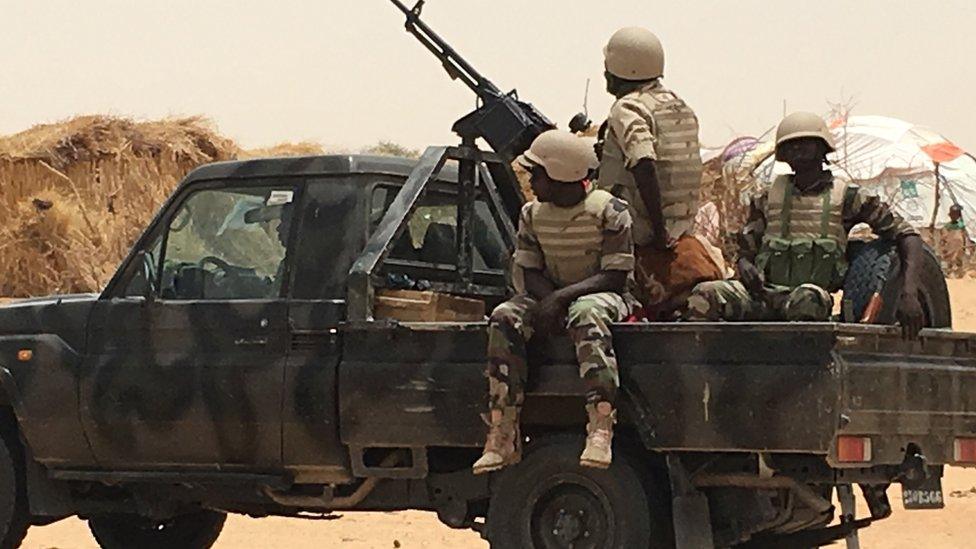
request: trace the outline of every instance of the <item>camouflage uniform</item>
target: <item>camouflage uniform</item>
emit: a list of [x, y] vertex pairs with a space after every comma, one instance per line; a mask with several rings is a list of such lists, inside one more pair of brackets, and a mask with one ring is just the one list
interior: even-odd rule
[[606, 137], [603, 144], [599, 178], [597, 186], [627, 201], [630, 206], [635, 244], [639, 246], [649, 244], [654, 238], [650, 216], [637, 188], [631, 169], [642, 159], [654, 160], [661, 189], [661, 200], [665, 226], [671, 238], [677, 239], [691, 232], [698, 209], [702, 168], [698, 138], [699, 125], [696, 115], [686, 103], [660, 83], [660, 79], [654, 81], [618, 99], [612, 106], [607, 123]]
[[[661, 84], [660, 80], [653, 81], [619, 98], [612, 106], [605, 130], [605, 138], [600, 146], [601, 152], [600, 174], [597, 186], [623, 199], [630, 205], [637, 259], [635, 273], [637, 280], [637, 294], [649, 314], [668, 314], [700, 282], [722, 278], [722, 269], [714, 263], [708, 250], [709, 243], [696, 241], [691, 235], [698, 212], [702, 167], [698, 137], [699, 127], [696, 115], [684, 101]], [[661, 209], [669, 240], [677, 241], [677, 245], [665, 252], [649, 247], [655, 238], [651, 217], [641, 196], [631, 169], [645, 158], [654, 161], [661, 194]]]
[[697, 286], [689, 298], [685, 318], [700, 321], [758, 321], [777, 320], [800, 321], [823, 321], [829, 318], [833, 308], [833, 300], [831, 294], [824, 289], [814, 284], [803, 284], [794, 289], [784, 286], [766, 286], [764, 296], [760, 299], [751, 295], [741, 282], [735, 280], [708, 281]]
[[[619, 382], [616, 359], [612, 346], [610, 323], [623, 320], [630, 310], [623, 297], [615, 293], [605, 292], [583, 296], [572, 303], [568, 310], [566, 326], [575, 346], [581, 376], [586, 382], [588, 402], [604, 401], [613, 402]], [[526, 313], [538, 301], [523, 293], [498, 306], [492, 313], [488, 333], [488, 366], [490, 408], [502, 409], [508, 406], [521, 406], [524, 398], [524, 388], [527, 377], [526, 342], [531, 339], [532, 329], [521, 322]]]
[[[579, 282], [604, 270], [632, 271], [634, 266], [631, 222], [626, 203], [603, 191], [593, 190], [581, 204], [570, 208], [560, 208], [549, 203], [533, 202], [522, 208], [514, 261], [522, 269], [540, 270], [559, 288]], [[568, 307], [566, 327], [575, 345], [581, 376], [587, 381], [587, 402], [613, 401], [619, 382], [616, 359], [612, 346], [610, 324], [624, 319], [631, 312], [627, 296], [609, 292], [581, 296]], [[488, 334], [488, 368], [490, 408], [497, 410], [522, 404], [527, 373], [526, 342], [532, 338], [532, 328], [522, 323], [526, 313], [537, 301], [529, 295], [521, 294], [497, 307], [491, 315]]]
[[[832, 310], [831, 293], [840, 289], [846, 269], [845, 253], [848, 233], [857, 224], [866, 223], [878, 237], [892, 240], [905, 236], [918, 234], [916, 230], [875, 195], [855, 185], [830, 178], [823, 186], [787, 200], [792, 204], [784, 208], [783, 192], [796, 193], [791, 176], [783, 176], [776, 181], [770, 190], [753, 199], [747, 223], [739, 234], [740, 257], [750, 260], [766, 273], [767, 284], [763, 298], [759, 299], [751, 295], [739, 281], [719, 281], [700, 284], [693, 291], [685, 318], [691, 320], [828, 320]], [[835, 241], [838, 248], [835, 273], [816, 284], [809, 280], [775, 280], [764, 267], [780, 234], [788, 236], [797, 234]], [[783, 219], [792, 217], [795, 230], [791, 233], [790, 222]], [[770, 200], [770, 193], [781, 193]]]

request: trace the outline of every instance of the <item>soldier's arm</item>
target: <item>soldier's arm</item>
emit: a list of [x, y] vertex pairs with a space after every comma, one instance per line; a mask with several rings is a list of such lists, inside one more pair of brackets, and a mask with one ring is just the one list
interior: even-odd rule
[[556, 290], [555, 286], [542, 270], [536, 269], [524, 269], [524, 285], [526, 293], [538, 300], [544, 299], [552, 294]]
[[522, 207], [516, 241], [516, 247], [513, 258], [515, 263], [523, 268], [524, 285], [526, 293], [539, 300], [543, 299], [551, 294], [555, 290], [555, 286], [544, 273], [545, 265], [544, 256], [532, 223], [532, 202]]
[[765, 217], [765, 204], [768, 196], [764, 192], [752, 198], [750, 202], [748, 218], [744, 226], [739, 232], [737, 236], [737, 241], [739, 249], [739, 258], [747, 260], [754, 263], [762, 243], [767, 224]]
[[655, 162], [646, 158], [638, 161], [636, 165], [630, 170], [634, 177], [640, 195], [649, 214], [654, 237], [653, 245], [660, 250], [668, 246], [668, 236], [664, 220], [661, 193]]
[[888, 205], [873, 193], [869, 193], [857, 186], [851, 184], [845, 194], [843, 213], [845, 228], [849, 229], [859, 223], [867, 223], [879, 237], [896, 241], [904, 282], [900, 299], [898, 315], [906, 337], [914, 338], [923, 326], [924, 316], [918, 297], [919, 284], [924, 256], [924, 245], [917, 231]]
[[576, 299], [584, 295], [603, 292], [623, 293], [626, 289], [627, 280], [635, 265], [631, 224], [632, 222], [626, 202], [614, 197], [606, 206], [602, 215], [603, 221], [603, 239], [600, 262], [601, 271], [575, 284], [556, 290], [555, 294], [558, 299], [567, 306]]
[[622, 99], [616, 103], [612, 109], [609, 121], [616, 136], [620, 139], [626, 167], [634, 177], [639, 195], [645, 206], [651, 221], [656, 247], [662, 248], [667, 246], [667, 237], [662, 207], [661, 191], [655, 162], [657, 158], [652, 117], [646, 106], [637, 101]]
[[878, 196], [856, 185], [849, 185], [845, 193], [843, 212], [845, 229], [849, 230], [855, 225], [862, 223], [869, 225], [877, 236], [884, 239], [896, 240], [906, 236], [918, 236], [918, 231]]

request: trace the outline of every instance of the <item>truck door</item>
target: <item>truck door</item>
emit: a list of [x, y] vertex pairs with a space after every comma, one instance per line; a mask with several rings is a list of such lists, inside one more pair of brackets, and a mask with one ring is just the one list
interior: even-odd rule
[[281, 421], [282, 387], [288, 339], [286, 290], [288, 242], [294, 227], [296, 187], [277, 181], [234, 182], [191, 185], [172, 203], [152, 234], [143, 239], [144, 256], [135, 256], [115, 295], [101, 298], [91, 317], [86, 371], [81, 381], [81, 415], [96, 458], [101, 465], [128, 469], [170, 467], [270, 470], [281, 467]]

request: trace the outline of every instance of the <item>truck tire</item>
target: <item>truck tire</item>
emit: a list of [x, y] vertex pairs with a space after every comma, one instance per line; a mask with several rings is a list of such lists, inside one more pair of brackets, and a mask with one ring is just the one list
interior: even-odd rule
[[27, 507], [23, 471], [22, 465], [15, 460], [15, 454], [9, 439], [5, 436], [0, 438], [0, 526], [4, 535], [0, 541], [0, 549], [13, 549], [19, 547], [26, 536], [30, 523], [30, 519]]
[[[878, 239], [873, 241], [852, 241], [849, 246], [849, 257], [850, 263], [843, 287], [843, 300], [851, 304], [843, 307], [842, 321], [854, 323], [858, 322], [877, 288], [878, 280], [885, 279], [881, 294], [883, 305], [876, 323], [888, 325], [897, 323], [897, 308], [903, 281], [900, 271], [901, 267], [896, 242]], [[926, 316], [925, 327], [948, 328], [952, 323], [948, 288], [938, 259], [930, 247], [926, 246], [919, 284], [919, 297]]]
[[561, 437], [553, 440], [536, 442], [520, 463], [501, 472], [493, 485], [486, 521], [487, 537], [492, 547], [549, 549], [562, 548], [587, 549], [631, 549], [659, 545], [651, 543], [659, 539], [670, 539], [670, 534], [661, 533], [652, 538], [654, 517], [644, 490], [644, 479], [622, 454], [615, 455], [613, 465], [607, 470], [581, 467], [578, 460], [584, 444], [582, 437]]
[[89, 527], [99, 546], [105, 549], [121, 549], [137, 547], [144, 549], [182, 548], [189, 549], [209, 549], [216, 541], [223, 527], [226, 517], [226, 513], [204, 510], [178, 516], [168, 520], [159, 522], [136, 515], [108, 515], [89, 518]]

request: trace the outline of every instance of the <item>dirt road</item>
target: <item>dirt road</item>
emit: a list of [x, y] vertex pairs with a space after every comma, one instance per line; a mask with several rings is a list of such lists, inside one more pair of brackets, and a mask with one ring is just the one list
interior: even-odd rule
[[[338, 547], [353, 549], [433, 548], [483, 549], [488, 546], [476, 534], [465, 531], [454, 531], [441, 525], [433, 515], [414, 512], [400, 513], [350, 513], [338, 520], [313, 522], [290, 519], [251, 519], [240, 517], [230, 517], [216, 549], [264, 548], [315, 549]], [[973, 524], [976, 513], [976, 470], [949, 469], [944, 480], [947, 508], [941, 511], [924, 511], [906, 512], [901, 509], [899, 488], [895, 487], [889, 492], [896, 512], [894, 516], [867, 529], [861, 535], [862, 547], [866, 549], [957, 549], [976, 546], [976, 529]], [[72, 519], [45, 527], [32, 529], [24, 546], [31, 549], [97, 549], [84, 522]], [[950, 281], [956, 330], [976, 332], [976, 280]], [[859, 514], [864, 517], [868, 512], [863, 508]]]

